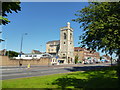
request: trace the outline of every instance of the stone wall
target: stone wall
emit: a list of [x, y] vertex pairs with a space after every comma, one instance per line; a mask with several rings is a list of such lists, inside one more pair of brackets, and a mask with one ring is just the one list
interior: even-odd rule
[[0, 66], [19, 66], [20, 62], [22, 65], [29, 65], [27, 64], [36, 65], [49, 65], [51, 61], [51, 59], [49, 58], [44, 58], [38, 59], [34, 60], [36, 59], [32, 60], [26, 60], [22, 59], [22, 60], [15, 59], [11, 59], [6, 56], [0, 56]]

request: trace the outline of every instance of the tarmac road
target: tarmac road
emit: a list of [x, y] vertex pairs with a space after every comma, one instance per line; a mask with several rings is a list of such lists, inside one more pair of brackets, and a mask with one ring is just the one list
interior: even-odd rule
[[63, 65], [49, 66], [31, 66], [30, 70], [29, 68], [28, 70], [25, 66], [21, 67], [13, 67], [15, 66], [7, 67], [3, 67], [1, 68], [2, 72], [1, 74], [0, 72], [0, 76], [2, 76], [2, 78], [0, 78], [1, 79], [3, 80], [8, 79], [13, 79], [18, 78], [29, 77], [40, 76], [53, 74], [64, 73], [72, 72], [77, 71], [84, 71], [97, 68], [102, 67], [108, 66], [111, 64], [109, 63], [103, 63], [101, 64], [83, 64], [85, 65], [81, 64], [78, 64], [74, 65], [76, 64], [72, 65], [72, 64], [67, 65]]

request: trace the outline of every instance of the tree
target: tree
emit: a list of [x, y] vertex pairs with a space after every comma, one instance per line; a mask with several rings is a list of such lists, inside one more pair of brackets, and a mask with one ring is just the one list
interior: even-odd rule
[[83, 32], [84, 31], [82, 36], [80, 36], [80, 38], [82, 41], [83, 48], [85, 46], [89, 47], [87, 48], [95, 49], [105, 51], [107, 53], [111, 55], [115, 52], [118, 57], [118, 67], [117, 71], [119, 80], [120, 80], [120, 43], [119, 45], [120, 39], [120, 2], [91, 2], [90, 1], [89, 6], [87, 6], [81, 10], [78, 11], [78, 14], [74, 14], [78, 17], [77, 18], [72, 20], [80, 23], [80, 28], [83, 28]]
[[20, 2], [4, 2], [0, 2], [0, 5], [2, 3], [2, 16], [0, 16], [0, 22], [1, 20], [0, 24], [6, 25], [7, 24], [10, 22], [6, 17], [8, 16], [8, 13], [13, 13], [14, 12], [18, 13], [18, 11], [21, 11]]
[[78, 56], [75, 56], [75, 64], [79, 63], [78, 62]]
[[12, 57], [16, 57], [20, 54], [18, 52], [12, 51], [6, 51], [6, 56]]
[[104, 57], [100, 57], [100, 60], [104, 59], [102, 58]]

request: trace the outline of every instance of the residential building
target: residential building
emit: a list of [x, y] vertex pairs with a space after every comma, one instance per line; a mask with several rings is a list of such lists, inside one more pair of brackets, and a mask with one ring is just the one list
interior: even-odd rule
[[94, 51], [96, 50], [89, 50], [85, 48], [78, 47], [74, 47], [74, 55], [77, 56], [78, 56], [78, 60], [81, 61], [83, 61], [85, 59], [89, 59], [96, 60], [100, 59], [100, 55], [99, 52]]
[[46, 44], [46, 53], [48, 53], [54, 56], [56, 56], [58, 52], [59, 48], [60, 40], [56, 40], [52, 41], [48, 41]]
[[84, 57], [84, 48], [78, 47], [74, 47], [74, 56], [77, 56], [78, 57], [78, 61], [82, 61]]
[[107, 55], [103, 55], [102, 58], [106, 60], [111, 60], [111, 57]]

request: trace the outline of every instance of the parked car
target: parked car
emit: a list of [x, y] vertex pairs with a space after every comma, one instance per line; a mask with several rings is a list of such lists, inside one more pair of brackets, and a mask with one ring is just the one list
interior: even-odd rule
[[101, 61], [102, 63], [107, 62], [108, 62], [108, 60], [102, 59]]

